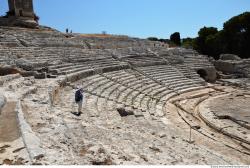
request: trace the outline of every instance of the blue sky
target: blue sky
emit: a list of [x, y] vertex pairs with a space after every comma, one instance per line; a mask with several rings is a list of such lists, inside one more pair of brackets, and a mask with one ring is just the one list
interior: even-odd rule
[[[170, 34], [177, 31], [180, 32], [182, 37], [195, 37], [200, 28], [207, 26], [213, 26], [221, 29], [224, 22], [234, 16], [250, 10], [250, 0], [33, 0], [35, 11], [40, 17], [40, 24], [49, 26], [64, 32], [67, 27], [74, 32], [87, 33], [101, 33], [103, 30], [110, 34], [122, 34], [137, 37], [146, 38], [152, 36], [160, 38], [169, 38]], [[0, 0], [0, 15], [4, 14], [7, 10], [7, 0]]]

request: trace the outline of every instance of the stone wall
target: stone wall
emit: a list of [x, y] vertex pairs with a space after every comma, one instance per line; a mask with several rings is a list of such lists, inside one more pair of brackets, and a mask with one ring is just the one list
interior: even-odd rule
[[10, 0], [8, 1], [9, 3], [9, 9], [10, 11], [14, 11], [15, 12], [15, 16], [20, 17], [20, 16], [23, 17], [29, 17], [33, 18], [34, 17], [33, 4], [32, 0]]

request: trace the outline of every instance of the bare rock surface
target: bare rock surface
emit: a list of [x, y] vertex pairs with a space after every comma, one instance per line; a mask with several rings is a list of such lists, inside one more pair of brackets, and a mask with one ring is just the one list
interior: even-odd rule
[[6, 101], [5, 97], [4, 96], [0, 94], [0, 109], [5, 105]]
[[241, 58], [239, 56], [231, 54], [221, 54], [220, 57], [221, 60], [241, 60]]
[[218, 98], [213, 101], [215, 102], [211, 104], [211, 109], [217, 117], [221, 118], [222, 119], [226, 119], [231, 120], [235, 122], [242, 123], [242, 125], [245, 125], [250, 128], [250, 110], [249, 112], [250, 106], [250, 95], [243, 92], [237, 92], [239, 93], [235, 93], [228, 96]]

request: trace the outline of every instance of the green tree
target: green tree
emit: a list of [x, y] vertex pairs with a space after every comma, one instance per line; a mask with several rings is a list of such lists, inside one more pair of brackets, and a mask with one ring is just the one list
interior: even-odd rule
[[249, 48], [250, 40], [250, 12], [246, 12], [244, 13], [239, 15], [232, 18], [231, 19], [224, 23], [224, 29], [223, 29], [225, 34], [224, 39], [225, 42], [226, 40], [226, 48], [227, 52], [239, 55], [240, 56], [243, 58], [250, 58], [250, 46]]
[[240, 56], [242, 58], [250, 58], [250, 22], [250, 12], [246, 12], [244, 13], [239, 15], [232, 18], [226, 22], [224, 23], [223, 30], [219, 31], [214, 27], [202, 27], [198, 33], [198, 37], [192, 40], [187, 38], [188, 39], [183, 39], [183, 41], [182, 45], [185, 46], [190, 46], [190, 45], [199, 52], [207, 55], [212, 56], [216, 59], [218, 59], [220, 54], [225, 53], [235, 54]]
[[[210, 54], [210, 50], [208, 49], [207, 42], [208, 42], [210, 42], [213, 37], [212, 36], [216, 35], [218, 32], [217, 28], [213, 27], [203, 27], [203, 29], [202, 27], [198, 33], [199, 36], [197, 37], [195, 41], [197, 49], [196, 47], [196, 49], [200, 52], [204, 54], [208, 54], [208, 55]], [[208, 39], [206, 38], [210, 38], [210, 40], [208, 41]]]
[[182, 45], [181, 44], [180, 33], [178, 32], [173, 33], [170, 37], [170, 41], [177, 45], [178, 46]]
[[194, 40], [196, 39], [191, 38], [187, 37], [189, 38], [183, 38], [182, 41], [182, 46], [186, 48], [193, 48], [194, 46]]
[[157, 37], [148, 37], [147, 39], [151, 41], [159, 41]]

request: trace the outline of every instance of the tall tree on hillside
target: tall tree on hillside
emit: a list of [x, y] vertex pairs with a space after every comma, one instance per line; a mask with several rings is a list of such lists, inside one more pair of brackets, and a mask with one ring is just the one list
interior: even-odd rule
[[194, 44], [192, 43], [194, 43], [194, 39], [189, 37], [185, 38], [183, 38], [182, 41], [182, 46], [186, 48], [194, 48]]
[[198, 33], [199, 36], [197, 37], [195, 42], [197, 47], [196, 49], [200, 52], [204, 54], [208, 54], [208, 55], [210, 54], [210, 50], [208, 49], [207, 42], [211, 42], [211, 39], [216, 38], [212, 36], [215, 36], [218, 32], [217, 28], [213, 27], [203, 27], [203, 29], [202, 27]]
[[172, 42], [178, 46], [182, 45], [181, 44], [181, 42], [180, 33], [178, 32], [173, 33], [170, 37], [170, 41]]
[[224, 23], [224, 27], [223, 31], [225, 32], [225, 36], [224, 37], [226, 42], [226, 46], [227, 52], [239, 55], [240, 56], [243, 58], [250, 58], [250, 12], [246, 12], [242, 14], [234, 17]]

